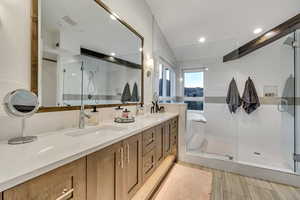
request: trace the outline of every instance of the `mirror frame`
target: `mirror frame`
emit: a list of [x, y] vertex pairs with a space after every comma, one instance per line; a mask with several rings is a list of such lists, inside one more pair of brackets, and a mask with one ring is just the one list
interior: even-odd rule
[[[38, 84], [39, 80], [39, 50], [39, 15], [38, 10], [39, 4], [39, 0], [32, 0], [31, 23], [31, 91], [38, 96], [38, 92], [39, 86]], [[110, 14], [115, 16], [120, 23], [126, 27], [137, 36], [141, 39], [142, 43], [142, 47], [143, 51], [141, 53], [141, 102], [137, 103], [117, 104], [107, 104], [89, 105], [85, 105], [85, 109], [92, 109], [93, 106], [96, 106], [98, 108], [110, 107], [127, 106], [133, 106], [141, 104], [142, 106], [144, 103], [144, 37], [136, 31], [133, 27], [123, 20], [117, 15], [107, 6], [100, 0], [94, 0], [95, 2]], [[37, 112], [54, 112], [61, 111], [80, 110], [80, 106], [73, 106], [51, 107], [43, 107], [41, 106]]]

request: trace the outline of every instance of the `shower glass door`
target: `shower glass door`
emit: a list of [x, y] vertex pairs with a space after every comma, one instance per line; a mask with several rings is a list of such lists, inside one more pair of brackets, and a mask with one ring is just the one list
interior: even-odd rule
[[296, 82], [295, 93], [296, 91], [295, 98], [295, 123], [295, 152], [294, 160], [295, 162], [295, 171], [296, 173], [300, 173], [300, 30], [297, 30], [295, 33], [295, 42], [293, 46], [294, 46], [295, 54], [295, 66]]

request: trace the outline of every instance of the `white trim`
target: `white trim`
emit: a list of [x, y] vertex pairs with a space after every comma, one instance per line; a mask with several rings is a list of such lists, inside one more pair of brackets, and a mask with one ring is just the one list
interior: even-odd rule
[[[157, 78], [158, 84], [158, 94], [159, 92], [159, 86], [160, 68], [161, 65], [162, 69], [162, 74], [163, 84], [163, 88], [162, 92], [163, 92], [162, 96], [159, 96], [159, 99], [162, 100], [172, 100], [175, 98], [176, 94], [176, 75], [175, 71], [173, 67], [166, 64], [165, 66], [165, 62], [158, 64], [158, 80]], [[167, 68], [168, 69], [170, 74], [169, 73], [170, 85], [170, 96], [167, 96], [166, 91], [167, 93], [166, 87], [167, 83], [166, 74], [165, 72]]]

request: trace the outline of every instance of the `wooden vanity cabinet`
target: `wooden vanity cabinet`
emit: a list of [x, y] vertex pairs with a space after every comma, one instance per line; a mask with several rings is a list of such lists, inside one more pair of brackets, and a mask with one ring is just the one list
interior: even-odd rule
[[87, 200], [119, 200], [130, 199], [142, 185], [142, 137], [140, 133], [139, 135], [133, 136], [117, 144], [115, 144], [97, 152], [87, 156]]
[[87, 156], [87, 200], [124, 200], [123, 189], [123, 179], [124, 157], [124, 148], [122, 147], [122, 143], [118, 143], [110, 146], [104, 149]]
[[155, 150], [155, 155], [156, 165], [159, 166], [164, 159], [164, 125], [160, 125], [155, 128], [156, 139]]
[[139, 135], [131, 137], [130, 138], [123, 141], [123, 146], [125, 150], [125, 155], [124, 168], [123, 173], [124, 171], [124, 187], [125, 199], [131, 199], [138, 190], [142, 185], [142, 136], [140, 133]]
[[155, 163], [155, 158], [156, 138], [156, 129], [155, 127], [147, 130], [142, 133], [143, 141], [143, 150], [142, 163], [143, 161], [142, 168], [142, 179], [143, 183], [151, 176], [154, 171], [156, 166]]
[[164, 158], [165, 158], [172, 153], [172, 145], [171, 147], [172, 143], [171, 130], [171, 121], [167, 121], [166, 123], [165, 121], [164, 128]]
[[178, 119], [177, 117], [171, 120], [171, 153], [177, 157], [178, 151]]
[[0, 200], [93, 200], [130, 200], [142, 186], [145, 181], [152, 175], [155, 170], [170, 154], [177, 155], [178, 137], [178, 118], [174, 118], [155, 127], [98, 151], [78, 160], [59, 168], [17, 186], [1, 193], [0, 194]]
[[3, 200], [53, 200], [66, 200], [70, 199], [75, 200], [86, 200], [86, 157], [78, 160], [59, 168], [26, 182], [8, 190], [3, 193]]

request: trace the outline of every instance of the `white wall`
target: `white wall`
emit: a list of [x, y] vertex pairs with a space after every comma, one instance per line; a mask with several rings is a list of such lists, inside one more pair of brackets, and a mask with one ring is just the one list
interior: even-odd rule
[[[30, 88], [30, 50], [31, 0], [0, 0], [0, 38], [1, 42], [0, 49], [0, 58], [1, 62], [0, 73], [0, 101], [10, 91], [19, 88]], [[153, 42], [152, 35], [152, 23], [153, 21], [152, 14], [147, 4], [142, 0], [103, 0], [112, 10], [144, 36], [144, 46], [145, 58], [152, 57], [152, 46]], [[38, 114], [27, 121], [30, 126], [30, 134], [40, 133], [49, 130], [54, 130], [72, 126], [76, 126], [77, 112], [68, 112], [50, 113]], [[1, 106], [0, 111], [0, 140], [10, 138], [19, 135], [21, 124], [19, 119], [12, 119], [6, 116]], [[145, 89], [145, 102], [149, 102], [152, 97], [152, 78], [145, 77], [144, 81]]]
[[43, 65], [42, 63], [43, 68], [42, 73], [42, 79], [43, 79], [45, 84], [42, 84], [42, 92], [44, 91], [44, 93], [42, 93], [42, 100], [44, 106], [53, 106], [58, 104], [56, 104], [57, 100], [57, 62], [53, 62], [45, 60], [43, 60]]
[[[211, 103], [205, 103], [204, 114], [207, 119], [207, 124], [205, 128], [205, 133], [215, 141], [220, 140], [224, 147], [223, 149], [218, 146], [215, 150], [223, 154], [227, 153], [235, 156], [235, 159], [244, 162], [249, 162], [255, 164], [267, 165], [278, 168], [287, 168], [292, 169], [293, 165], [292, 159], [294, 134], [293, 125], [293, 116], [287, 113], [278, 112], [277, 105], [263, 105], [256, 111], [250, 115], [246, 114], [243, 110], [239, 110], [237, 114], [233, 115], [230, 114], [225, 101], [223, 104]], [[250, 75], [256, 87], [259, 97], [263, 97], [263, 87], [271, 85], [278, 86], [278, 93], [281, 97], [286, 80], [293, 72], [293, 64], [294, 58], [293, 50], [290, 46], [282, 45], [285, 39], [284, 38], [238, 60], [225, 63], [221, 61], [211, 62], [185, 62], [181, 63], [182, 68], [201, 67], [209, 68], [204, 77], [204, 89], [206, 97], [226, 97], [229, 83], [234, 76], [239, 89], [240, 95], [243, 93], [245, 82]], [[253, 152], [259, 152], [262, 156], [255, 156]]]
[[[30, 80], [30, 35], [30, 0], [21, 1], [17, 0], [1, 0], [0, 5], [0, 37], [1, 41], [0, 50], [0, 58], [1, 62], [0, 73], [0, 88], [0, 99], [3, 99], [4, 95], [8, 92], [14, 89], [19, 88], [29, 88]], [[0, 113], [3, 114], [3, 110], [1, 106]]]

